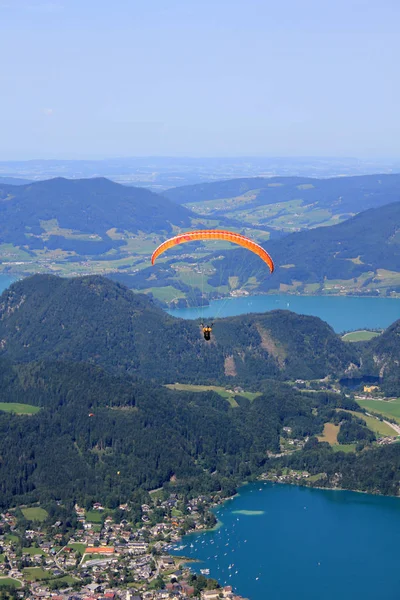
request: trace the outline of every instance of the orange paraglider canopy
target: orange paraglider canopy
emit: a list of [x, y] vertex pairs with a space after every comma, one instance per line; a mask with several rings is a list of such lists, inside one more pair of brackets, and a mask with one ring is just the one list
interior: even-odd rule
[[162, 243], [153, 253], [151, 259], [151, 263], [154, 264], [155, 260], [165, 251], [176, 245], [197, 240], [223, 240], [235, 243], [251, 251], [260, 257], [268, 266], [272, 274], [274, 270], [274, 262], [268, 253], [261, 246], [245, 236], [240, 234], [224, 230], [198, 230], [177, 235]]

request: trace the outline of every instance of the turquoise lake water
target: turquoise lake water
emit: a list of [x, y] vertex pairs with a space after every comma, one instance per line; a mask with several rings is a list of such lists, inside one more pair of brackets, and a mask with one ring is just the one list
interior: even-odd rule
[[16, 279], [13, 277], [12, 277], [5, 275], [0, 275], [0, 294], [12, 284]]
[[209, 306], [202, 308], [194, 308], [176, 309], [168, 311], [171, 315], [187, 319], [201, 318], [207, 321], [215, 317], [219, 318], [254, 312], [264, 312], [277, 309], [286, 309], [301, 314], [311, 315], [319, 317], [330, 324], [337, 333], [362, 328], [377, 328], [384, 329], [400, 317], [400, 299], [390, 298], [368, 297], [311, 296], [282, 295], [259, 295], [212, 301]]
[[[263, 482], [241, 487], [240, 495], [227, 502], [215, 512], [222, 525], [218, 530], [188, 535], [181, 542], [186, 548], [174, 553], [203, 561], [191, 564], [193, 570], [200, 574], [200, 569], [210, 568], [210, 577], [214, 577], [223, 585], [232, 585], [236, 592], [252, 600], [371, 600], [379, 598], [398, 600], [400, 596], [399, 542], [400, 538], [400, 499], [381, 497], [350, 492], [317, 490]], [[247, 515], [240, 511], [256, 511], [261, 514]]]

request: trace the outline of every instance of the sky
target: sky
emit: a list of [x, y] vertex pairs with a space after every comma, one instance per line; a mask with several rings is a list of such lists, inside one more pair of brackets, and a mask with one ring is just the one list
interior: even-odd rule
[[44, 158], [101, 158], [123, 156], [353, 156], [364, 158], [400, 158], [400, 0], [19, 0], [0, 0], [0, 160]]

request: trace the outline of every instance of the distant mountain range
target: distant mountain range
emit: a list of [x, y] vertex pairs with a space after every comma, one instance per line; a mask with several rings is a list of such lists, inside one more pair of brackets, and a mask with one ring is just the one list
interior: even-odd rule
[[6, 177], [0, 176], [0, 186], [4, 184], [7, 185], [26, 185], [32, 183], [32, 181], [28, 179], [19, 178], [13, 177]]
[[[250, 291], [277, 291], [308, 293], [348, 293], [387, 294], [400, 291], [400, 201], [359, 212], [354, 218], [348, 213], [340, 213], [346, 220], [335, 225], [287, 234], [258, 222], [251, 229], [244, 221], [253, 211], [231, 212], [209, 219], [206, 215], [200, 216], [174, 201], [144, 189], [124, 186], [102, 178], [75, 180], [58, 178], [19, 186], [0, 184], [0, 257], [4, 269], [23, 274], [47, 270], [75, 275], [82, 272], [113, 272], [113, 277], [135, 289], [151, 290], [162, 302], [178, 301], [184, 303], [184, 296], [190, 293], [198, 302], [202, 292], [189, 288], [189, 280], [196, 270], [195, 261], [212, 262], [216, 272], [208, 275], [207, 294], [225, 294], [244, 286]], [[356, 205], [372, 205], [386, 202], [390, 197], [397, 197], [396, 186], [400, 186], [400, 175], [380, 175], [329, 180], [310, 180], [295, 178], [233, 180], [209, 185], [227, 194], [248, 189], [255, 184], [270, 186], [262, 189], [263, 193], [290, 197], [294, 189], [303, 194], [315, 194], [310, 210], [320, 214], [343, 187], [346, 191], [330, 210], [355, 209]], [[186, 245], [169, 254], [155, 267], [148, 267], [150, 254], [162, 240], [178, 231], [194, 228], [234, 228], [259, 240], [273, 256], [276, 266], [275, 275], [266, 277], [260, 271], [259, 259], [251, 254], [232, 249], [215, 252], [214, 246]], [[184, 271], [175, 270], [175, 262], [187, 260]], [[237, 269], [244, 262], [247, 268]]]
[[316, 179], [299, 177], [245, 178], [173, 188], [165, 191], [164, 195], [178, 204], [184, 204], [202, 215], [213, 216], [227, 216], [240, 219], [246, 224], [256, 223], [289, 230], [313, 227], [319, 224], [329, 225], [348, 218], [362, 211], [380, 206], [400, 200], [400, 175], [379, 175]]
[[[400, 201], [385, 206], [365, 211], [342, 223], [329, 227], [323, 227], [291, 234], [280, 239], [272, 240], [265, 245], [275, 261], [276, 270], [273, 276], [260, 279], [257, 289], [262, 291], [290, 287], [302, 292], [308, 284], [320, 286], [321, 291], [362, 290], [371, 292], [380, 287], [400, 291]], [[231, 252], [226, 252], [224, 260], [213, 261], [217, 272], [209, 281], [213, 284], [226, 283], [242, 260], [243, 251], [237, 250]], [[250, 254], [246, 259], [246, 269], [237, 272], [242, 279], [240, 284], [255, 274], [260, 274], [259, 260]]]
[[337, 158], [331, 157], [220, 157], [216, 158], [170, 157], [119, 157], [121, 158], [98, 160], [58, 160], [0, 161], [0, 175], [15, 177], [23, 177], [34, 180], [58, 177], [78, 178], [105, 177], [123, 184], [145, 187], [154, 191], [160, 191], [180, 185], [184, 185], [243, 177], [268, 176], [282, 176], [325, 177], [357, 175], [372, 173], [391, 173], [400, 171], [400, 162], [391, 160], [364, 160], [348, 157]]
[[[124, 186], [102, 178], [75, 180], [57, 178], [25, 185], [12, 186], [0, 184], [0, 243], [11, 243], [17, 245], [26, 245], [32, 248], [43, 247], [43, 241], [38, 238], [46, 231], [42, 222], [55, 221], [55, 226], [61, 229], [92, 235], [97, 235], [110, 243], [107, 231], [114, 228], [124, 231], [137, 232], [141, 231], [151, 233], [172, 232], [172, 226], [185, 227], [191, 226], [190, 213], [186, 208], [178, 206], [171, 201], [145, 189]], [[52, 238], [47, 245], [52, 247]], [[90, 243], [96, 246], [96, 239]]]
[[263, 205], [286, 202], [296, 199], [300, 199], [309, 204], [311, 203], [321, 208], [332, 208], [337, 213], [349, 212], [353, 213], [400, 200], [400, 174], [378, 174], [360, 176], [318, 179], [303, 177], [274, 177], [270, 178], [260, 177], [234, 179], [172, 188], [165, 191], [163, 195], [180, 204], [189, 204], [211, 200], [238, 197], [253, 190], [257, 192], [256, 198], [242, 203], [242, 208], [248, 209]]

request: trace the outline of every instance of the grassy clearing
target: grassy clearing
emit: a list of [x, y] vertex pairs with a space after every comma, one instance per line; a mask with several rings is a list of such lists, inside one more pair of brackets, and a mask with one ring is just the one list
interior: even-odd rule
[[368, 428], [379, 436], [397, 437], [396, 431], [391, 427], [385, 423], [381, 422], [378, 418], [368, 416], [363, 413], [355, 411], [348, 410], [348, 412], [359, 418], [363, 419], [365, 421]]
[[185, 298], [185, 294], [181, 291], [172, 286], [166, 286], [164, 287], [158, 287], [150, 288], [142, 290], [136, 290], [140, 293], [147, 293], [151, 292], [156, 299], [169, 303], [176, 299]]
[[40, 407], [35, 406], [26, 404], [16, 403], [12, 403], [0, 402], [0, 411], [9, 412], [14, 413], [18, 415], [30, 415], [38, 413], [40, 411]]
[[0, 563], [4, 563], [5, 561], [5, 554], [3, 553], [1, 554], [0, 555]]
[[359, 330], [353, 332], [347, 333], [342, 336], [342, 340], [348, 342], [368, 341], [369, 340], [380, 335], [378, 332], [369, 331], [365, 330]]
[[101, 524], [103, 520], [103, 512], [102, 512], [95, 510], [90, 510], [86, 512], [86, 519], [87, 521], [92, 523]]
[[318, 440], [321, 442], [328, 442], [331, 446], [338, 445], [337, 436], [341, 427], [332, 423], [325, 423], [323, 433], [321, 436], [318, 436]]
[[391, 400], [370, 399], [366, 400], [357, 398], [356, 400], [359, 405], [369, 411], [377, 413], [385, 417], [390, 417], [395, 419], [400, 424], [400, 398], [395, 399]]
[[241, 396], [246, 398], [252, 402], [257, 396], [262, 395], [258, 392], [245, 392], [236, 393], [231, 390], [227, 390], [220, 386], [215, 386], [197, 385], [174, 383], [176, 384], [168, 384], [164, 387], [180, 391], [202, 392], [209, 391], [213, 391], [217, 393], [222, 397], [228, 401], [233, 408], [238, 406], [235, 396]]
[[309, 476], [308, 481], [315, 482], [325, 478], [325, 474], [323, 473], [317, 473], [317, 474]]
[[24, 577], [29, 581], [36, 581], [41, 580], [48, 579], [52, 576], [50, 572], [45, 570], [40, 567], [27, 567], [23, 569]]
[[73, 577], [69, 575], [66, 575], [62, 577], [56, 579], [56, 581], [61, 582], [66, 582], [68, 585], [72, 585], [78, 581], [78, 579]]
[[9, 577], [0, 577], [0, 586], [11, 586], [15, 588], [21, 588], [22, 586], [21, 582]]
[[30, 521], [44, 521], [48, 516], [48, 514], [46, 510], [42, 508], [38, 507], [30, 507], [28, 508], [22, 508], [21, 510], [25, 518]]
[[26, 547], [22, 549], [22, 551], [24, 554], [28, 554], [32, 556], [39, 555], [45, 555], [45, 553], [41, 548], [31, 547]]
[[73, 549], [73, 550], [78, 552], [83, 555], [85, 551], [86, 547], [86, 544], [76, 542], [76, 543], [67, 544], [69, 545], [67, 546]]
[[356, 444], [338, 444], [332, 446], [332, 450], [336, 452], [345, 452], [343, 453], [355, 452], [356, 446]]
[[14, 534], [9, 533], [5, 535], [5, 540], [14, 543], [19, 541], [19, 537], [18, 536]]

